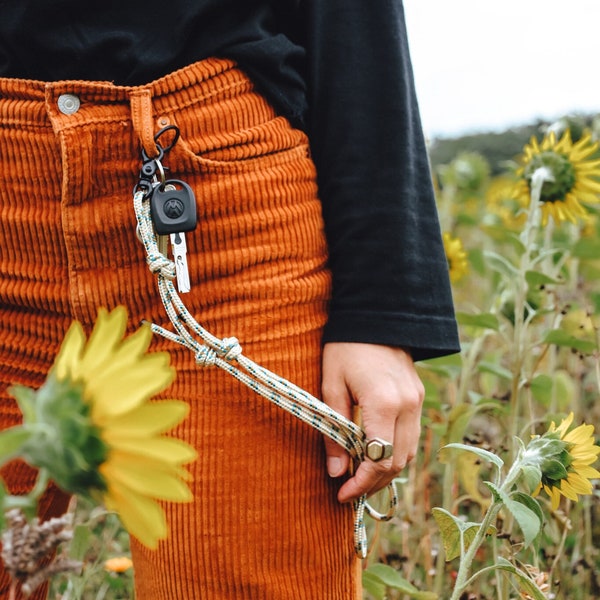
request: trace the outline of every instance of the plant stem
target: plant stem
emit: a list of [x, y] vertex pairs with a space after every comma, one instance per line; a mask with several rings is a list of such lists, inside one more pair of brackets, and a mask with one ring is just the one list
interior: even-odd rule
[[[528, 354], [527, 341], [527, 328], [528, 320], [525, 314], [527, 303], [528, 284], [526, 276], [528, 271], [531, 270], [537, 232], [539, 227], [541, 212], [539, 207], [542, 187], [544, 183], [551, 175], [546, 168], [540, 168], [535, 171], [532, 177], [530, 203], [527, 220], [521, 236], [521, 240], [524, 250], [520, 260], [518, 273], [515, 284], [513, 346], [514, 359], [512, 365], [511, 402], [511, 415], [510, 440], [517, 436], [519, 429], [519, 419], [521, 415], [520, 394], [522, 381], [524, 377], [524, 368], [525, 358]], [[511, 457], [514, 458], [514, 450]]]
[[495, 520], [504, 503], [496, 501], [488, 509], [480, 526], [475, 536], [464, 555], [461, 558], [458, 572], [454, 589], [450, 600], [459, 600], [471, 580], [468, 577], [469, 571], [476, 553], [483, 541], [490, 526]]
[[[496, 518], [504, 503], [500, 500], [496, 500], [490, 506], [486, 512], [482, 521], [468, 549], [461, 557], [459, 568], [454, 589], [450, 600], [459, 600], [466, 588], [473, 579], [481, 573], [481, 571], [476, 574], [472, 577], [468, 578], [469, 572], [474, 558], [477, 551], [483, 542], [491, 525], [495, 523]], [[508, 472], [505, 479], [500, 488], [501, 492], [509, 492], [519, 477], [521, 469], [521, 465], [519, 460], [515, 460]]]

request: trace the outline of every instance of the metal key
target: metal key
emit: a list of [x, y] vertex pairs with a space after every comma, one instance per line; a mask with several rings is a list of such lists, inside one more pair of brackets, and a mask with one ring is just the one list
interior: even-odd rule
[[191, 288], [187, 258], [187, 247], [184, 233], [171, 233], [170, 237], [172, 248], [174, 261], [176, 270], [177, 285], [179, 293], [186, 293], [190, 292]]

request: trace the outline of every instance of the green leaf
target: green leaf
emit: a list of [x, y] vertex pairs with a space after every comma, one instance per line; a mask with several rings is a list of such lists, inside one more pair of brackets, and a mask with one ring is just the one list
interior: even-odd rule
[[[476, 414], [476, 409], [465, 403], [461, 403], [456, 405], [451, 409], [447, 419], [447, 428], [443, 437], [444, 441], [449, 442], [463, 440], [465, 432], [470, 421], [474, 414]], [[444, 452], [440, 451], [439, 457], [442, 462], [445, 462], [444, 456]]]
[[462, 358], [460, 353], [456, 353], [451, 355], [417, 362], [418, 366], [438, 374], [448, 377], [455, 377], [460, 374], [462, 367]]
[[539, 533], [541, 528], [541, 522], [535, 512], [517, 500], [513, 500], [509, 495], [500, 488], [489, 482], [484, 482], [495, 495], [500, 497], [507, 510], [511, 513], [519, 525], [524, 535], [524, 540], [526, 547], [535, 539]]
[[530, 596], [534, 600], [547, 600], [547, 596], [542, 592], [531, 578], [525, 573], [513, 565], [507, 560], [501, 557], [499, 557], [496, 569], [508, 572], [516, 576], [519, 591], [524, 592]]
[[548, 331], [543, 341], [546, 343], [572, 348], [586, 354], [591, 354], [598, 348], [595, 342], [580, 339], [573, 336], [560, 329]]
[[530, 495], [526, 494], [522, 492], [514, 492], [511, 496], [513, 500], [519, 502], [529, 508], [538, 518], [541, 524], [543, 524], [545, 519], [543, 511], [538, 501]]
[[[453, 515], [444, 509], [437, 507], [431, 510], [439, 528], [446, 557], [446, 561], [449, 562], [461, 556], [461, 539], [464, 546], [465, 553], [475, 537], [481, 526], [481, 523], [466, 522]], [[490, 526], [487, 531], [487, 535], [493, 535], [496, 531], [496, 527]]]
[[478, 248], [467, 250], [469, 264], [473, 269], [476, 272], [480, 275], [484, 275], [485, 271], [485, 260], [483, 256], [483, 252]]
[[600, 258], [600, 240], [596, 237], [590, 237], [588, 238], [582, 238], [576, 242], [572, 249], [572, 256], [582, 259], [590, 259], [594, 260]]
[[530, 287], [536, 287], [551, 284], [558, 284], [563, 283], [563, 281], [549, 276], [541, 272], [535, 271], [526, 271], [525, 278]]
[[466, 326], [476, 327], [498, 331], [499, 327], [499, 321], [496, 315], [489, 313], [470, 314], [463, 312], [457, 312], [456, 317], [459, 324]]
[[594, 293], [590, 293], [590, 298], [593, 304], [594, 310], [594, 314], [599, 314], [600, 312], [600, 293], [596, 292], [592, 292]]
[[550, 404], [552, 396], [553, 384], [553, 378], [544, 374], [539, 374], [530, 382], [530, 388], [535, 399], [546, 406]]
[[566, 468], [560, 460], [546, 459], [544, 461], [543, 469], [545, 477], [554, 481], [565, 479], [569, 476]]
[[507, 369], [495, 363], [483, 361], [478, 364], [478, 371], [490, 373], [495, 375], [503, 379], [508, 380], [512, 380], [512, 373]]
[[434, 592], [422, 592], [412, 584], [401, 576], [399, 572], [391, 566], [380, 563], [375, 563], [366, 570], [371, 576], [380, 580], [386, 587], [401, 591], [406, 594], [417, 600], [435, 600], [439, 597]]
[[522, 476], [524, 482], [529, 491], [532, 493], [536, 490], [541, 481], [542, 473], [540, 468], [536, 466], [530, 465], [526, 465], [521, 468]]
[[[438, 526], [445, 552], [447, 562], [461, 556], [461, 547], [462, 529], [465, 523], [444, 509], [436, 507], [431, 510]], [[463, 549], [466, 551], [466, 547]]]
[[4, 531], [6, 520], [5, 513], [6, 515], [5, 499], [8, 495], [8, 491], [5, 484], [3, 479], [0, 476], [0, 532]]
[[74, 527], [73, 537], [69, 546], [69, 554], [72, 559], [80, 561], [84, 561], [86, 553], [92, 544], [93, 534], [89, 526], [85, 524], [79, 524]]
[[456, 443], [446, 444], [443, 448], [450, 448], [463, 450], [471, 452], [477, 455], [483, 459], [490, 462], [494, 464], [500, 469], [504, 466], [504, 461], [500, 457], [493, 453], [481, 448], [464, 444]]
[[8, 392], [17, 400], [17, 403], [23, 415], [23, 422], [36, 422], [36, 402], [37, 394], [33, 389], [20, 385], [13, 385], [8, 388]]
[[504, 276], [511, 279], [518, 275], [518, 269], [505, 258], [499, 254], [487, 250], [484, 254], [487, 265]]
[[22, 426], [16, 426], [0, 432], [0, 466], [16, 456], [17, 456], [22, 447], [30, 438], [32, 434], [30, 430]]
[[362, 572], [362, 582], [364, 590], [368, 592], [375, 600], [385, 600], [387, 592], [385, 584], [368, 569]]

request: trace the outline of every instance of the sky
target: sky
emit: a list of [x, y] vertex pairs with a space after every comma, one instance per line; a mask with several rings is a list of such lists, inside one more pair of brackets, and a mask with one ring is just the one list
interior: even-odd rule
[[551, 120], [572, 112], [600, 114], [600, 0], [404, 0], [404, 5], [416, 87], [425, 134], [431, 138], [457, 135], [482, 131], [499, 131], [511, 126], [530, 123], [538, 117]]

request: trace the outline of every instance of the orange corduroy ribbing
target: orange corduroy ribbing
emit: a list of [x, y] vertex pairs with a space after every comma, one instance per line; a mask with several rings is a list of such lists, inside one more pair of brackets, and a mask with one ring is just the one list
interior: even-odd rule
[[[244, 74], [229, 61], [210, 58], [143, 87], [127, 88], [106, 83], [0, 80], [0, 417], [3, 428], [19, 421], [18, 412], [6, 389], [13, 382], [37, 387], [43, 381], [70, 321], [77, 318], [89, 329], [100, 306], [126, 305], [134, 328], [143, 318], [168, 326], [152, 274], [146, 266], [143, 248], [136, 237], [131, 195], [140, 169], [140, 140], [148, 140], [149, 123], [157, 131], [170, 124], [178, 126], [182, 136], [164, 161], [170, 177], [185, 180], [196, 192], [199, 226], [186, 236], [192, 292], [181, 297], [197, 320], [218, 337], [237, 336], [246, 356], [317, 394], [320, 380], [320, 334], [325, 321], [330, 282], [314, 171], [305, 135], [276, 114]], [[233, 600], [354, 600], [361, 595], [353, 549], [351, 508], [336, 503], [336, 484], [326, 476], [321, 435], [218, 370], [200, 369], [186, 349], [156, 339], [154, 348], [171, 351], [178, 378], [165, 395], [190, 402], [191, 416], [174, 432], [198, 448], [199, 460], [192, 465], [194, 503], [166, 505], [170, 537], [153, 552], [132, 541], [138, 600], [206, 599]], [[3, 474], [14, 492], [23, 492], [32, 482], [33, 474], [21, 465], [11, 465]], [[63, 114], [57, 104], [63, 94], [75, 94], [82, 104], [75, 113]], [[46, 515], [64, 509], [65, 498], [54, 492], [43, 503]]]

